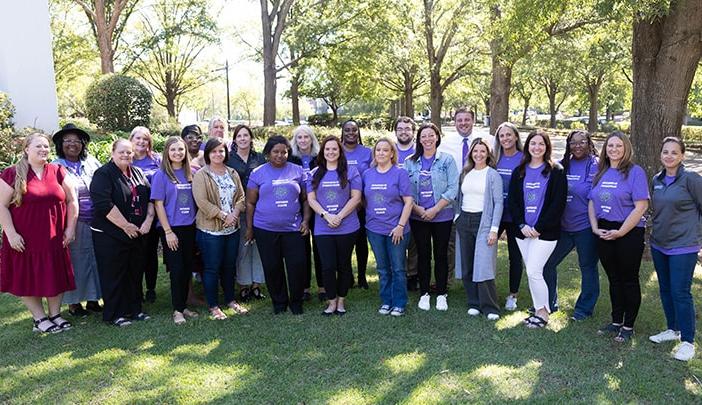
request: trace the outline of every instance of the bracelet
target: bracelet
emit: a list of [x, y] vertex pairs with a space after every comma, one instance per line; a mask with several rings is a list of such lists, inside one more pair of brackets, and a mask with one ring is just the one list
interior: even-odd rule
[[405, 226], [406, 225], [400, 224], [398, 222], [397, 226], [404, 228]]
[[172, 229], [166, 229], [168, 230], [164, 230], [164, 232], [167, 236], [169, 234], [173, 234], [173, 233]]

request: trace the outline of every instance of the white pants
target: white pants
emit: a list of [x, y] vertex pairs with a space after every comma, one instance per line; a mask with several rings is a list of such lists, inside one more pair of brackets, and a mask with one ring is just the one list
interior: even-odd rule
[[546, 241], [535, 238], [529, 238], [521, 239], [517, 238], [516, 241], [525, 264], [529, 287], [532, 298], [534, 308], [537, 312], [540, 308], [545, 308], [550, 314], [550, 309], [548, 299], [548, 289], [545, 281], [543, 277], [543, 270], [544, 266], [557, 245], [557, 241]]

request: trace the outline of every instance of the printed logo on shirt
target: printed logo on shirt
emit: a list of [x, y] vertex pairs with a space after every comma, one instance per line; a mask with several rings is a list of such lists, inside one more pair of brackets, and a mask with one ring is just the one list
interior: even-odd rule
[[511, 178], [512, 170], [505, 168], [497, 168], [497, 172], [501, 175], [506, 176], [510, 176]]
[[353, 159], [354, 160], [347, 160], [347, 164], [350, 165], [356, 165], [358, 164], [357, 160]]
[[[605, 190], [601, 190], [598, 194], [598, 196], [602, 203], [609, 203], [612, 199], [612, 195], [610, 191]], [[612, 207], [608, 205], [602, 204], [600, 206], [601, 210], [605, 213], [609, 213], [610, 212]], [[615, 186], [616, 189], [616, 182], [614, 182]], [[603, 186], [604, 188], [604, 184], [603, 182]]]
[[337, 198], [338, 194], [336, 190], [325, 190], [324, 193], [325, 199], [328, 201], [335, 201]]
[[287, 188], [279, 186], [276, 187], [274, 187], [274, 195], [276, 199], [275, 203], [277, 208], [284, 208], [288, 206], [288, 200], [282, 200], [288, 196], [288, 192]]

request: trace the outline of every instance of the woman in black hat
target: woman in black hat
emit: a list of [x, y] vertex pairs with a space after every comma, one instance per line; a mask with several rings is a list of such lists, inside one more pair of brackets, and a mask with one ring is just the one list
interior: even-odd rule
[[[90, 141], [90, 137], [86, 132], [72, 124], [66, 124], [62, 129], [54, 134], [52, 138], [58, 158], [52, 163], [65, 167], [75, 191], [78, 200], [79, 210], [74, 241], [69, 246], [74, 272], [76, 286], [75, 290], [67, 292], [63, 295], [63, 303], [69, 305], [69, 313], [74, 316], [83, 317], [89, 315], [88, 311], [101, 312], [102, 308], [98, 302], [101, 297], [100, 283], [90, 227], [90, 223], [92, 219], [93, 206], [89, 191], [94, 172], [102, 165], [94, 157], [88, 156], [87, 145]], [[81, 306], [83, 301], [87, 301], [86, 307]]]

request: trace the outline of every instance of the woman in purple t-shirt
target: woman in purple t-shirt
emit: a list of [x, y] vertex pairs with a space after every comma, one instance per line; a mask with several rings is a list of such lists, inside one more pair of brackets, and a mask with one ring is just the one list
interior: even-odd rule
[[503, 190], [503, 211], [502, 218], [498, 232], [498, 236], [506, 232], [508, 246], [509, 268], [509, 294], [506, 299], [505, 310], [513, 311], [517, 309], [517, 297], [522, 275], [522, 257], [516, 241], [516, 228], [512, 226], [512, 218], [507, 207], [508, 191], [513, 170], [518, 166], [523, 157], [522, 146], [517, 127], [510, 122], [503, 122], [496, 130], [494, 150], [497, 163], [495, 168], [502, 178]]
[[367, 235], [376, 259], [376, 268], [379, 273], [381, 306], [378, 312], [383, 315], [404, 316], [407, 301], [407, 289], [405, 269], [405, 256], [409, 235], [408, 222], [412, 209], [413, 198], [407, 171], [397, 167], [397, 150], [392, 139], [385, 137], [380, 137], [373, 148], [373, 166], [363, 173], [363, 193], [366, 203], [365, 210]]
[[557, 279], [557, 267], [574, 248], [576, 248], [581, 275], [581, 291], [574, 308], [574, 312], [571, 319], [579, 321], [591, 316], [599, 295], [599, 286], [598, 261], [596, 246], [596, 239], [591, 229], [588, 216], [588, 197], [594, 176], [597, 172], [598, 168], [597, 150], [589, 134], [585, 131], [576, 130], [571, 132], [566, 139], [565, 153], [561, 163], [565, 170], [568, 182], [568, 191], [565, 210], [561, 222], [561, 236], [555, 249], [544, 268], [544, 275], [549, 291], [549, 302], [553, 312], [558, 309]]
[[[349, 167], [355, 167], [361, 175], [370, 167], [372, 156], [371, 150], [362, 144], [362, 139], [358, 123], [353, 120], [347, 120], [342, 125], [342, 130], [341, 137], [346, 158]], [[368, 289], [368, 284], [366, 278], [366, 273], [368, 257], [368, 243], [365, 226], [366, 220], [365, 212], [360, 206], [358, 210], [359, 221], [361, 226], [356, 236], [355, 247], [357, 263], [358, 281], [358, 286], [363, 289]]]
[[510, 184], [508, 202], [513, 220], [513, 226], [517, 227], [517, 242], [525, 263], [534, 310], [534, 314], [525, 319], [525, 323], [528, 328], [542, 328], [547, 325], [551, 310], [548, 300], [548, 289], [543, 277], [543, 267], [555, 248], [560, 235], [560, 220], [566, 204], [567, 182], [563, 168], [551, 160], [552, 147], [549, 137], [545, 131], [537, 130], [528, 134], [523, 160], [513, 173]]
[[155, 206], [163, 249], [163, 258], [170, 275], [173, 312], [173, 321], [178, 325], [186, 322], [185, 317], [198, 317], [197, 313], [188, 309], [185, 304], [188, 296], [190, 278], [193, 271], [195, 240], [195, 219], [196, 209], [192, 191], [192, 174], [186, 145], [182, 138], [173, 136], [167, 139], [164, 148], [164, 157], [161, 163], [161, 169], [155, 173], [152, 179], [151, 198]]
[[[312, 128], [306, 125], [297, 126], [292, 132], [291, 145], [291, 153], [288, 158], [289, 161], [302, 166], [306, 181], [310, 179], [310, 171], [316, 167], [317, 156], [320, 151], [320, 146]], [[312, 270], [312, 257], [314, 254], [315, 276], [318, 288], [318, 296], [321, 302], [325, 300], [325, 291], [324, 289], [319, 254], [312, 231], [304, 237], [306, 261], [305, 288], [303, 295], [303, 300], [309, 300], [311, 297], [310, 293]], [[310, 219], [310, 229], [314, 229], [314, 215]]]
[[[149, 182], [151, 182], [153, 175], [160, 168], [161, 156], [153, 151], [153, 144], [151, 132], [148, 128], [141, 126], [137, 126], [132, 131], [128, 139], [132, 143], [134, 152], [133, 161], [133, 166], [140, 168], [143, 172]], [[157, 280], [158, 270], [158, 251], [159, 233], [156, 228], [156, 222], [155, 220], [150, 231], [146, 236], [145, 261], [143, 274], [140, 278], [139, 285], [141, 289], [138, 293], [141, 297], [142, 295], [147, 302], [153, 303], [156, 299], [155, 289]], [[146, 294], [144, 295], [142, 284], [145, 279], [146, 285]]]
[[260, 166], [251, 173], [248, 182], [246, 196], [247, 229], [245, 237], [247, 241], [256, 240], [263, 266], [266, 282], [276, 314], [284, 312], [289, 308], [293, 314], [302, 314], [305, 270], [305, 256], [303, 236], [309, 232], [309, 220], [310, 212], [304, 188], [304, 175], [302, 167], [287, 161], [290, 145], [287, 139], [279, 134], [269, 138], [262, 152], [268, 159], [268, 163]]
[[597, 249], [600, 261], [609, 279], [612, 308], [612, 322], [600, 329], [599, 334], [616, 334], [615, 342], [627, 342], [631, 337], [641, 301], [639, 273], [644, 247], [645, 224], [643, 215], [648, 208], [649, 193], [646, 175], [641, 167], [633, 163], [633, 150], [629, 137], [620, 132], [614, 132], [607, 137], [600, 155], [598, 172], [595, 176], [589, 197], [588, 212], [592, 231], [597, 238]]
[[345, 298], [351, 285], [352, 277], [351, 255], [359, 225], [356, 209], [361, 200], [362, 181], [355, 167], [348, 167], [341, 143], [335, 136], [328, 136], [322, 141], [321, 148], [322, 152], [317, 159], [318, 165], [311, 173], [311, 177], [307, 182], [309, 207], [315, 212], [314, 235], [319, 252], [323, 277], [323, 285], [328, 287], [325, 293], [329, 306], [321, 313], [326, 316], [334, 314], [344, 315], [346, 311], [345, 306]]

